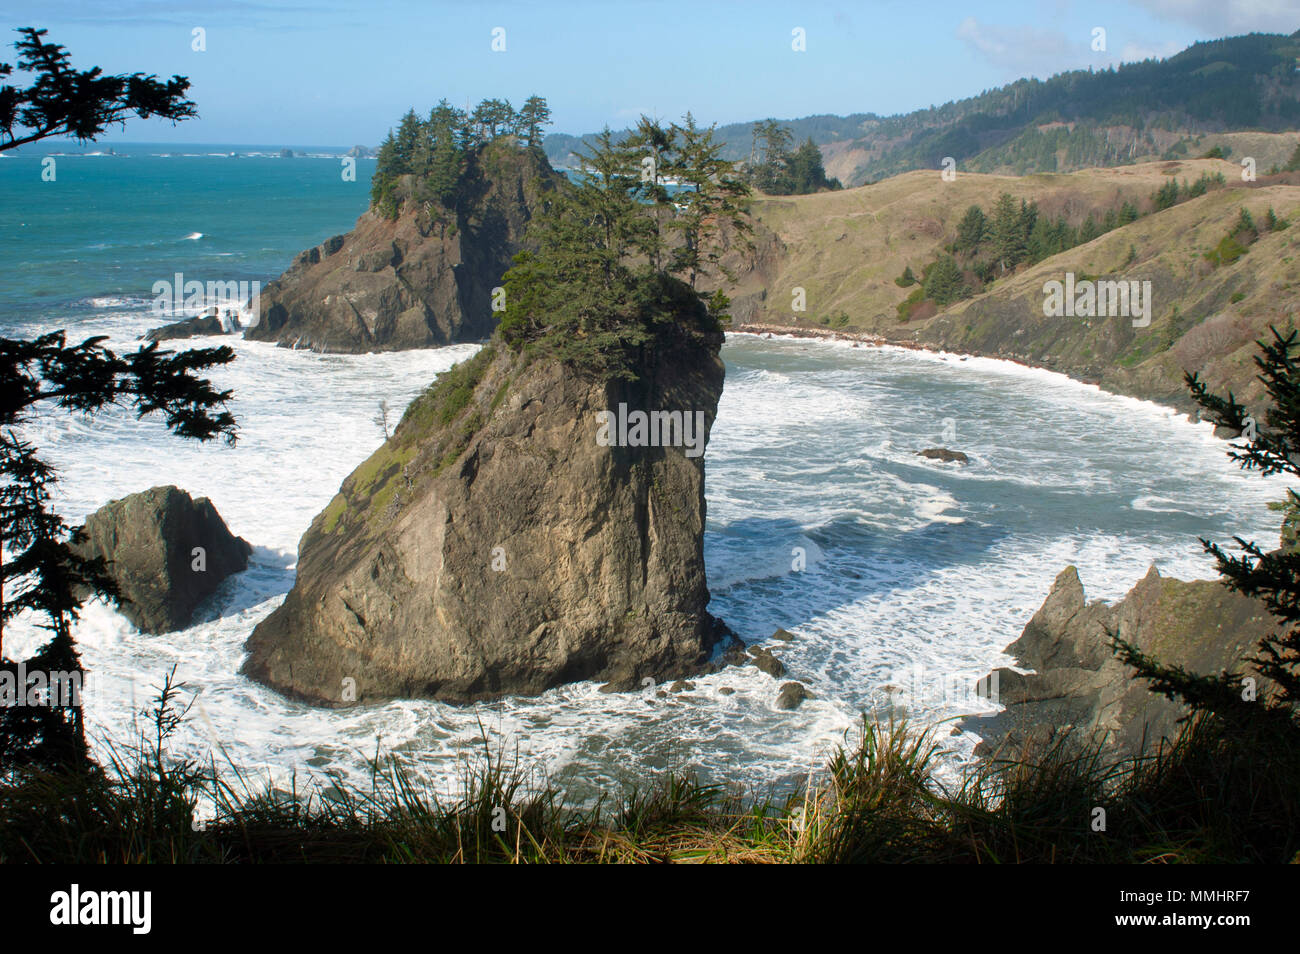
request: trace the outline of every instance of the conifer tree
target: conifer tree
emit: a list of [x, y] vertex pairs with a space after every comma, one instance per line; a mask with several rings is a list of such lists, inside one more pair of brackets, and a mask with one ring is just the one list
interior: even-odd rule
[[[110, 125], [123, 123], [132, 116], [143, 118], [157, 117], [177, 122], [197, 115], [195, 104], [184, 97], [191, 83], [183, 76], [174, 76], [165, 82], [146, 74], [105, 75], [98, 67], [82, 71], [71, 67], [69, 53], [62, 45], [44, 42], [48, 31], [28, 27], [17, 30], [21, 37], [14, 45], [18, 53], [17, 72], [33, 74], [35, 78], [29, 87], [0, 84], [0, 152], [51, 137], [65, 135], [81, 141], [93, 140]], [[15, 66], [0, 62], [0, 78], [14, 75]]]
[[671, 170], [684, 188], [674, 196], [676, 213], [670, 225], [681, 235], [681, 243], [674, 252], [672, 270], [684, 276], [693, 290], [701, 274], [716, 272], [730, 278], [721, 260], [725, 251], [720, 240], [725, 232], [735, 237], [738, 245], [748, 245], [747, 233], [751, 230], [744, 208], [750, 189], [735, 175], [733, 165], [720, 157], [725, 144], [716, 138], [716, 126], [701, 129], [689, 111], [680, 125], [675, 124], [671, 130], [677, 142], [677, 158]]
[[[71, 629], [89, 595], [119, 598], [101, 559], [86, 559], [74, 549], [82, 535], [50, 508], [50, 489], [56, 474], [20, 432], [40, 405], [90, 417], [112, 404], [130, 406], [141, 418], [159, 413], [176, 436], [204, 441], [221, 436], [234, 443], [236, 423], [225, 407], [231, 392], [217, 390], [197, 373], [232, 362], [235, 352], [227, 347], [171, 353], [153, 343], [121, 357], [106, 347], [102, 336], [69, 347], [61, 330], [31, 340], [0, 338], [0, 562], [0, 668], [12, 674], [15, 693], [28, 693], [16, 680], [19, 664], [4, 657], [4, 626], [25, 613], [44, 618], [52, 639], [22, 664], [30, 671], [81, 678], [82, 672]], [[131, 115], [182, 120], [195, 115], [195, 105], [182, 97], [190, 83], [182, 76], [163, 83], [146, 75], [104, 76], [99, 69], [73, 70], [64, 47], [43, 42], [46, 31], [20, 29], [18, 70], [37, 74], [31, 87], [0, 86], [0, 151], [61, 134], [87, 141]], [[53, 685], [46, 705], [7, 705], [0, 707], [0, 772], [32, 765], [48, 768], [81, 768], [87, 761], [79, 698], [63, 699]], [[13, 66], [0, 63], [0, 76], [13, 76]]]
[[551, 112], [545, 99], [539, 96], [533, 95], [525, 101], [519, 112], [519, 122], [521, 133], [528, 147], [541, 147], [543, 139], [543, 129], [551, 123]]
[[[636, 131], [618, 140], [605, 128], [579, 156], [580, 170], [571, 188], [562, 189], [532, 218], [529, 234], [536, 250], [519, 253], [504, 280], [507, 306], [498, 328], [504, 342], [512, 351], [549, 353], [578, 371], [602, 374], [610, 378], [635, 377], [636, 356], [652, 339], [658, 324], [702, 312], [717, 328], [725, 317], [726, 298], [719, 292], [708, 298], [675, 275], [694, 277], [719, 262], [720, 231], [730, 223], [737, 235], [743, 231], [739, 201], [746, 191], [720, 153], [713, 129], [700, 130], [690, 115], [669, 129], [645, 118]], [[669, 162], [642, 178], [643, 161], [652, 145]], [[664, 239], [668, 227], [683, 236], [666, 261]], [[670, 195], [661, 178], [679, 178], [682, 188]]]
[[992, 217], [991, 236], [993, 256], [1003, 272], [1013, 268], [1022, 261], [1027, 251], [1027, 236], [1022, 230], [1023, 221], [1022, 210], [1016, 206], [1014, 199], [1010, 194], [1005, 192], [1000, 194], [994, 205]]
[[988, 230], [987, 220], [980, 206], [973, 203], [967, 210], [959, 223], [957, 232], [956, 249], [959, 253], [973, 253], [986, 238]]

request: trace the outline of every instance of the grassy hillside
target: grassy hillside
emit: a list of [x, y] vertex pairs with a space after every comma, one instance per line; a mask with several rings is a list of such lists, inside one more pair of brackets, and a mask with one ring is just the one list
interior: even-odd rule
[[[1300, 221], [1300, 175], [1265, 177], [1243, 184], [1238, 165], [1218, 160], [1193, 160], [1020, 177], [960, 173], [954, 182], [943, 182], [937, 172], [910, 172], [874, 185], [832, 193], [755, 201], [755, 253], [740, 265], [732, 312], [737, 322], [868, 333], [899, 342], [1014, 358], [1063, 371], [1122, 393], [1178, 403], [1183, 402], [1182, 370], [1204, 370], [1213, 386], [1229, 385], [1246, 397], [1254, 397], [1251, 342], [1272, 323], [1284, 327], [1300, 308], [1300, 228], [1266, 232], [1237, 259], [1220, 265], [1206, 258], [1231, 233], [1243, 207], [1261, 223], [1271, 207], [1279, 218]], [[972, 203], [989, 210], [1001, 192], [1039, 204], [1040, 214], [1077, 222], [1130, 201], [1142, 217], [1034, 265], [999, 275], [977, 295], [938, 311], [919, 310], [914, 321], [901, 321], [898, 306], [916, 290], [896, 283], [907, 266], [917, 275], [955, 240], [959, 220]], [[1043, 316], [1044, 282], [1062, 279], [1066, 271], [1082, 277], [1152, 281], [1153, 305], [1151, 326], [1137, 329], [1125, 318], [1048, 318]], [[1223, 173], [1225, 185], [1158, 212], [1151, 196], [1171, 179], [1190, 182], [1205, 174]], [[805, 289], [806, 312], [792, 310], [795, 287]]]
[[[1252, 357], [1258, 352], [1253, 343], [1273, 324], [1284, 330], [1293, 328], [1300, 305], [1300, 228], [1266, 233], [1236, 261], [1218, 266], [1206, 258], [1232, 228], [1243, 207], [1260, 220], [1270, 207], [1283, 219], [1300, 220], [1300, 187], [1276, 185], [1250, 190], [1234, 189], [1215, 192], [1130, 224], [1081, 247], [1062, 253], [1000, 283], [989, 293], [959, 304], [915, 331], [916, 340], [943, 348], [1005, 354], [1098, 382], [1107, 389], [1183, 406], [1186, 402], [1183, 371], [1200, 371], [1214, 389], [1230, 388], [1249, 401], [1261, 396]], [[1117, 276], [1152, 281], [1153, 306], [1150, 327], [1136, 328], [1124, 318], [1047, 318], [1042, 315], [1044, 281], [1061, 280], [1066, 270], [1081, 276]]]

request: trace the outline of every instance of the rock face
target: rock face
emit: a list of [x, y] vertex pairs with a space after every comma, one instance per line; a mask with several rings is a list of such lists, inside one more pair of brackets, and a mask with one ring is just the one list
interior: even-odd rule
[[251, 548], [245, 540], [232, 535], [208, 498], [193, 499], [175, 486], [160, 486], [110, 502], [90, 516], [85, 523], [86, 539], [77, 548], [85, 557], [103, 557], [108, 563], [108, 575], [115, 580], [124, 599], [119, 610], [142, 632], [156, 633], [173, 631], [187, 626], [197, 605], [212, 593], [227, 576], [246, 569]]
[[276, 689], [321, 705], [414, 695], [461, 702], [542, 691], [574, 680], [608, 680], [614, 688], [640, 688], [642, 679], [682, 679], [700, 670], [725, 628], [709, 615], [702, 542], [705, 514], [703, 458], [680, 446], [601, 446], [597, 414], [624, 403], [631, 409], [701, 412], [708, 434], [723, 384], [720, 332], [695, 331], [689, 321], [660, 327], [634, 382], [581, 376], [548, 357], [527, 361], [496, 342], [445, 375], [409, 407], [391, 439], [345, 480], [338, 494], [301, 540], [296, 583], [283, 604], [252, 632], [243, 673]]
[[[411, 349], [486, 339], [497, 324], [491, 294], [524, 244], [524, 231], [533, 211], [562, 180], [538, 153], [498, 141], [469, 156], [453, 211], [409, 198], [396, 221], [387, 219], [372, 210], [362, 214], [354, 229], [300, 254], [288, 270], [260, 292], [259, 320], [244, 333], [247, 338], [330, 352], [361, 352]], [[408, 175], [401, 186], [408, 196], [417, 186]]]
[[1163, 663], [1205, 674], [1226, 670], [1241, 673], [1260, 638], [1274, 629], [1275, 621], [1260, 601], [1237, 594], [1215, 581], [1184, 581], [1160, 576], [1154, 566], [1123, 600], [1113, 605], [1087, 601], [1075, 567], [1070, 566], [1059, 574], [1047, 599], [1007, 652], [1032, 673], [1026, 675], [1007, 668], [996, 670], [998, 698], [1007, 708], [994, 717], [966, 719], [962, 726], [986, 739], [977, 752], [989, 752], [1003, 745], [1012, 750], [1061, 729], [1074, 728], [1077, 738], [1099, 738], [1108, 756], [1127, 757], [1154, 750], [1160, 740], [1176, 737], [1185, 707], [1150, 692], [1146, 680], [1133, 679], [1133, 670], [1113, 657], [1106, 632], [1108, 628]]

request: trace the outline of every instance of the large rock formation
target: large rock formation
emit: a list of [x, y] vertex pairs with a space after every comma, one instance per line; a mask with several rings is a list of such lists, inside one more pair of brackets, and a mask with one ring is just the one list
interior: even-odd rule
[[470, 153], [456, 192], [455, 208], [449, 210], [414, 197], [419, 184], [407, 176], [399, 189], [406, 199], [396, 220], [387, 219], [372, 209], [363, 214], [351, 232], [334, 237], [300, 254], [288, 270], [260, 292], [259, 320], [244, 333], [248, 338], [323, 351], [359, 352], [410, 349], [485, 339], [496, 325], [491, 292], [524, 244], [524, 231], [533, 211], [562, 180], [539, 153], [500, 140]]
[[[322, 705], [389, 697], [425, 696], [458, 702], [540, 692], [563, 683], [592, 679], [631, 689], [645, 680], [686, 677], [705, 663], [723, 627], [709, 615], [702, 542], [705, 515], [703, 441], [714, 419], [723, 381], [720, 332], [691, 330], [690, 317], [660, 326], [637, 369], [638, 381], [576, 373], [553, 358], [521, 358], [497, 342], [443, 376], [409, 407], [391, 439], [350, 475], [301, 540], [296, 583], [283, 604], [252, 632], [243, 673], [287, 693]], [[627, 409], [678, 411], [702, 425], [698, 446], [603, 446], [597, 413]]]
[[103, 557], [108, 564], [108, 574], [117, 584], [123, 599], [119, 609], [140, 631], [153, 633], [173, 631], [187, 626], [197, 605], [214, 591], [227, 576], [246, 569], [251, 548], [246, 541], [231, 534], [208, 498], [195, 498], [171, 485], [155, 487], [108, 503], [89, 517], [84, 526], [85, 540], [76, 547], [84, 557]]
[[1006, 648], [1020, 667], [1035, 670], [1027, 675], [1005, 667], [995, 671], [998, 700], [1007, 708], [993, 717], [967, 719], [963, 726], [986, 739], [976, 752], [1012, 751], [1070, 728], [1077, 741], [1099, 740], [1108, 756], [1126, 757], [1152, 751], [1161, 740], [1176, 737], [1186, 707], [1150, 692], [1149, 685], [1111, 653], [1107, 631], [1114, 632], [1161, 662], [1204, 674], [1226, 671], [1241, 672], [1262, 636], [1273, 631], [1276, 623], [1260, 601], [1237, 594], [1215, 581], [1184, 581], [1160, 576], [1155, 567], [1118, 603], [1087, 602], [1077, 571], [1072, 565], [1059, 574], [1048, 597], [1017, 640]]

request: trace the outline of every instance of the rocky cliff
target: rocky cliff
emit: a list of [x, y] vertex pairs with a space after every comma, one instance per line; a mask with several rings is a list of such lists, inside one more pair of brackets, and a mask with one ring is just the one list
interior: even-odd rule
[[1077, 570], [1072, 565], [1059, 574], [1048, 597], [1017, 640], [1006, 648], [1019, 667], [1035, 670], [1027, 674], [1006, 668], [996, 670], [998, 700], [1007, 708], [994, 717], [968, 719], [962, 726], [987, 740], [976, 752], [1011, 751], [1065, 729], [1073, 730], [1076, 739], [1097, 739], [1108, 756], [1126, 757], [1153, 751], [1160, 740], [1176, 737], [1185, 707], [1150, 692], [1147, 681], [1133, 678], [1133, 671], [1110, 652], [1108, 631], [1114, 632], [1164, 664], [1181, 666], [1195, 673], [1245, 672], [1244, 659], [1252, 654], [1260, 639], [1277, 625], [1260, 601], [1232, 592], [1217, 581], [1184, 581], [1160, 576], [1154, 566], [1126, 597], [1113, 605], [1087, 601]]
[[252, 632], [243, 673], [287, 693], [322, 705], [410, 695], [464, 702], [510, 694], [534, 694], [573, 680], [607, 680], [617, 689], [690, 674], [706, 662], [721, 626], [709, 616], [702, 543], [705, 514], [703, 457], [688, 446], [633, 446], [633, 431], [620, 447], [615, 426], [602, 443], [598, 412], [617, 409], [681, 411], [683, 421], [701, 421], [700, 453], [723, 386], [720, 332], [693, 330], [689, 320], [660, 325], [637, 367], [637, 381], [574, 372], [555, 358], [525, 358], [496, 341], [446, 374], [409, 407], [391, 439], [350, 475], [301, 540], [296, 583], [283, 604]]
[[324, 351], [361, 352], [429, 347], [486, 338], [497, 324], [491, 298], [513, 256], [524, 247], [524, 231], [535, 207], [564, 180], [539, 153], [499, 140], [470, 153], [455, 192], [454, 209], [414, 200], [420, 185], [408, 175], [399, 187], [406, 200], [397, 219], [388, 219], [372, 209], [363, 214], [351, 232], [333, 237], [299, 255], [284, 274], [261, 291], [258, 321], [244, 333], [249, 338]]

